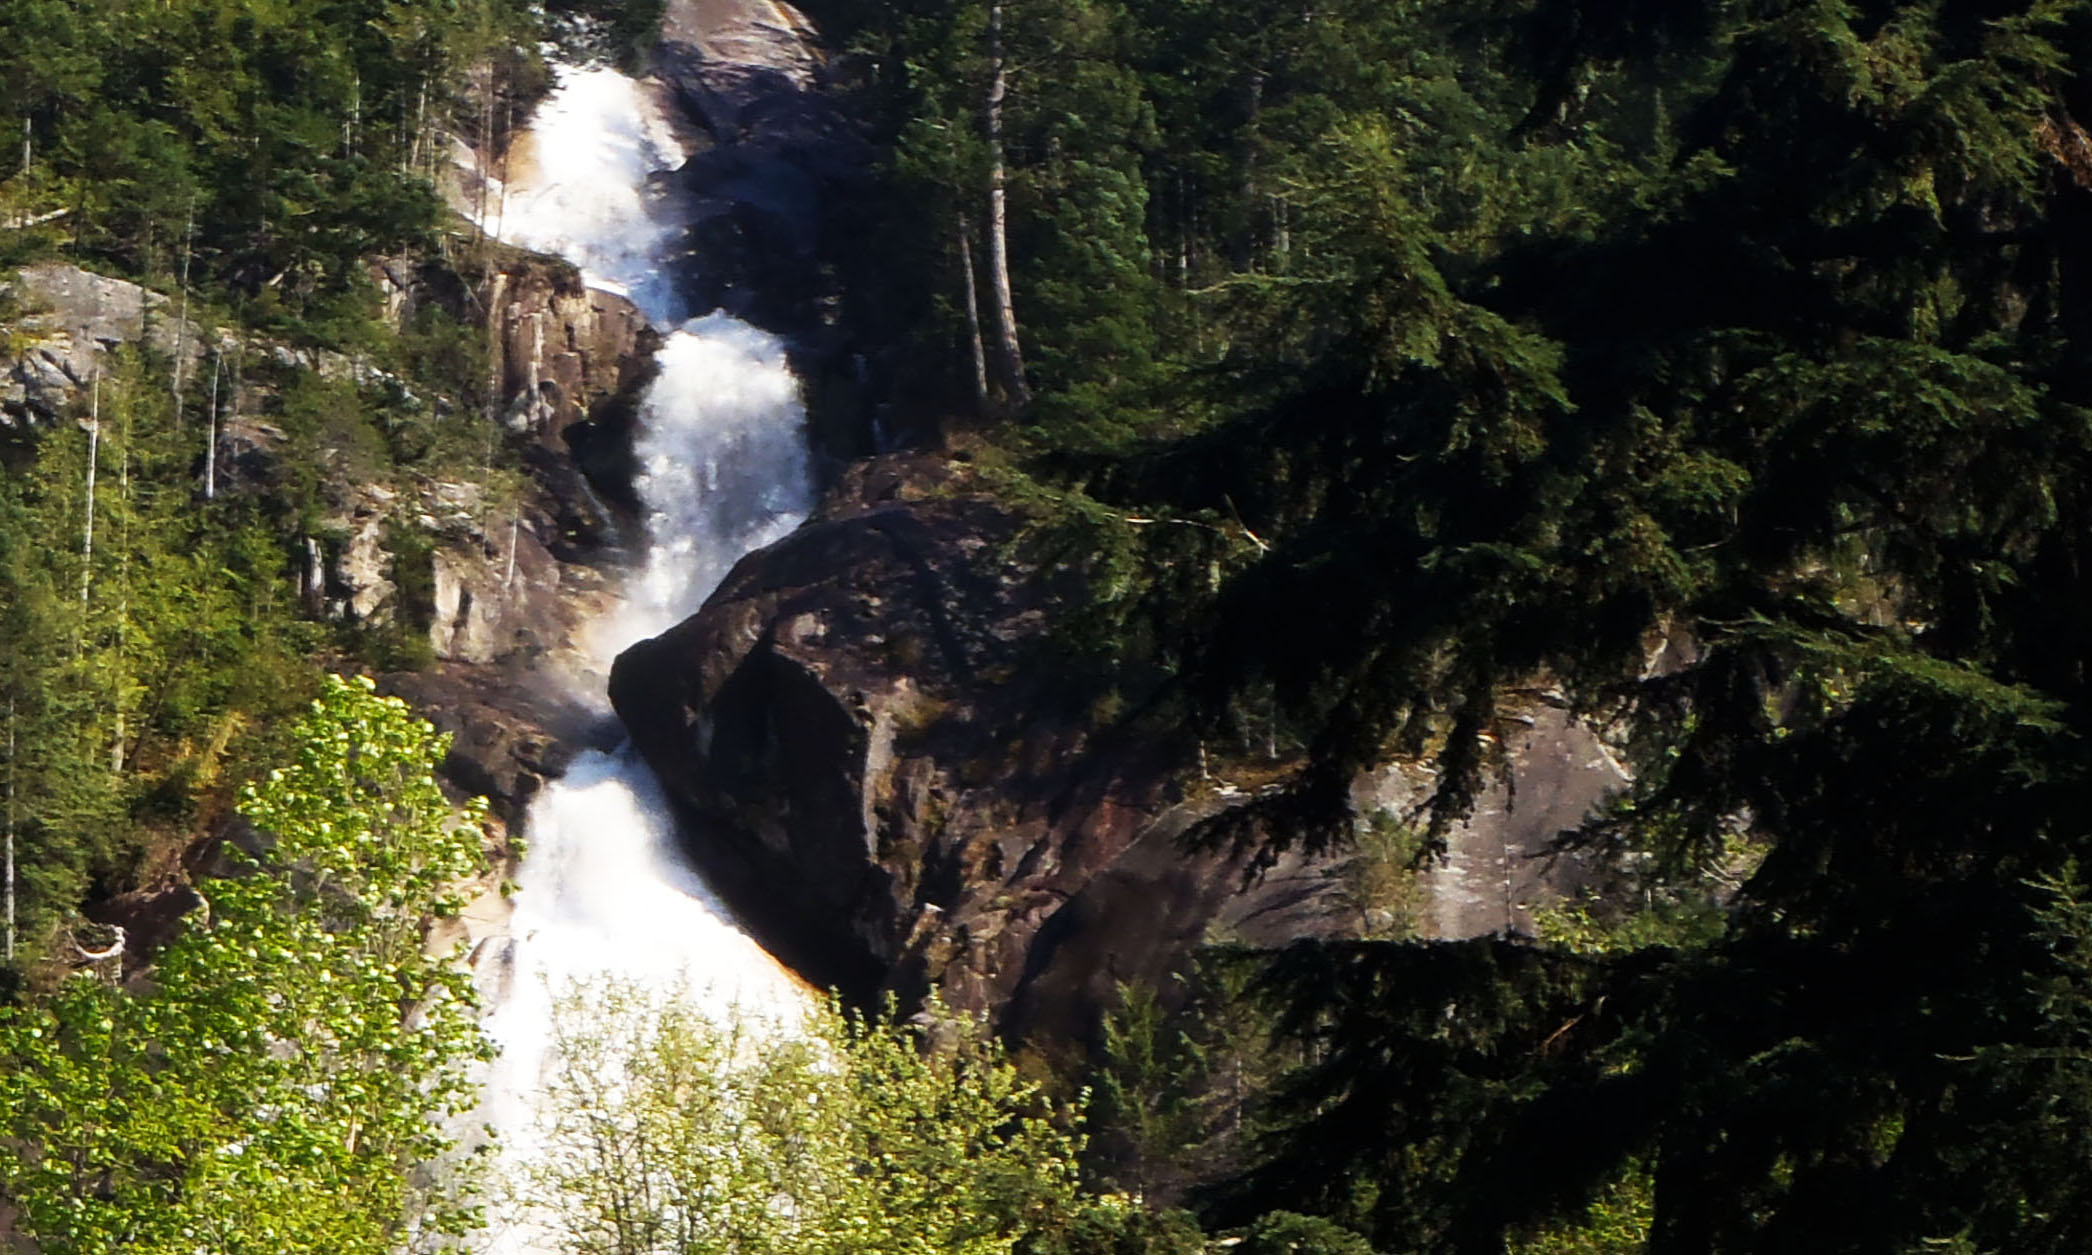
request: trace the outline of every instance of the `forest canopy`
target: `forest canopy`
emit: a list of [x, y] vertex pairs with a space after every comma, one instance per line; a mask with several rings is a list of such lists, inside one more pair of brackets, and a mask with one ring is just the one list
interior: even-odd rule
[[[1643, 876], [1652, 898], [1737, 871], [1696, 924], [1446, 943], [1328, 942], [1257, 956], [1182, 1028], [1134, 995], [1107, 1033], [1122, 1180], [1163, 1180], [1175, 1137], [1159, 1086], [1253, 1055], [1225, 1014], [1261, 1000], [1275, 1015], [1268, 1087], [1196, 1197], [1210, 1222], [1252, 1224], [1244, 1249], [1437, 1251], [2078, 1252], [2092, 1246], [2092, 910], [2085, 887], [2092, 650], [2092, 15], [2081, 0], [1327, 0], [817, 0], [842, 83], [882, 158], [851, 200], [837, 264], [870, 386], [989, 471], [1087, 582], [1063, 644], [1119, 681], [1135, 724], [1212, 743], [1283, 745], [1288, 778], [1194, 835], [1269, 856], [1356, 840], [1351, 782], [1389, 757], [1429, 764], [1437, 787], [1415, 817], [1427, 857], [1501, 764], [1520, 690], [1549, 692], [1622, 747], [1634, 787], [1564, 839]], [[651, 25], [642, 6], [386, 0], [12, 0], [0, 9], [0, 119], [22, 142], [0, 190], [0, 263], [54, 256], [151, 284], [254, 336], [362, 354], [408, 381], [405, 391], [285, 382], [282, 415], [353, 439], [386, 469], [421, 457], [437, 407], [477, 414], [475, 330], [444, 318], [401, 334], [375, 317], [368, 262], [398, 252], [460, 270], [434, 183], [456, 134], [485, 146], [541, 84], [545, 16], [607, 19], [613, 42]], [[52, 943], [83, 895], [136, 872], [145, 834], [199, 825], [226, 758], [253, 765], [311, 677], [315, 634], [286, 593], [312, 500], [197, 506], [192, 454], [202, 392], [152, 353], [113, 361], [72, 423], [0, 445], [0, 680], [6, 698], [8, 831], [35, 852], [22, 921]], [[409, 1204], [398, 1165], [431, 1149], [418, 1125], [366, 1141], [346, 1060], [399, 1045], [329, 1026], [326, 1000], [247, 1006], [258, 1040], [313, 1035], [323, 1048], [226, 1073], [208, 1030], [183, 1035], [185, 957], [250, 923], [331, 955], [292, 879], [256, 875], [223, 889], [225, 916], [168, 952], [160, 997], [133, 1001], [82, 981], [7, 1011], [9, 1139], [36, 1148], [6, 1185], [46, 1233], [120, 1233], [132, 1249], [191, 1249], [169, 1223], [221, 1223], [246, 1192], [231, 1145], [332, 1171], [330, 1194], [269, 1196], [305, 1235], [264, 1249], [385, 1249]], [[450, 989], [390, 931], [402, 971]], [[289, 832], [312, 817], [262, 790]], [[450, 1102], [444, 1079], [393, 1098]], [[123, 490], [91, 497], [98, 456]]]
[[[1309, 1065], [1282, 1086], [1279, 1126], [1224, 1206], [1307, 1200], [1391, 1250], [1489, 1250], [1642, 1181], [1652, 1251], [2075, 1251], [2092, 1239], [2081, 863], [2087, 853], [2088, 453], [2092, 453], [2090, 14], [2071, 0], [1390, 3], [833, 1], [813, 6], [864, 58], [858, 86], [888, 142], [881, 252], [856, 261], [883, 324], [919, 328], [896, 371], [1037, 513], [1096, 591], [1078, 643], [1121, 676], [1160, 729], [1188, 719], [1216, 746], [1274, 725], [1298, 764], [1286, 786], [1206, 827], [1205, 839], [1270, 850], [1350, 841], [1352, 778], [1392, 754], [1431, 762], [1439, 784], [1418, 820], [1434, 840], [1471, 808], [1518, 716], [1510, 690], [1551, 689], [1628, 749], [1634, 788], [1563, 841], [1686, 881], [1753, 849], [1713, 937], [1572, 948], [1505, 943], [1308, 945], [1279, 957], [1267, 980]], [[1020, 379], [999, 354], [993, 202], [1003, 197]]]

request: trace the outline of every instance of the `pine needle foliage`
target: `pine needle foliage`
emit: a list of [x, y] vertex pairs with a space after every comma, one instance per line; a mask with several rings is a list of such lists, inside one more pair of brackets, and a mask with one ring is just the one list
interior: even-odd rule
[[[1635, 786], [1567, 840], [1695, 877], [1746, 844], [1763, 853], [1706, 927], [1584, 953], [1506, 941], [1308, 946], [1277, 959], [1272, 988], [1309, 1063], [1282, 1094], [1296, 1117], [1229, 1198], [1237, 1209], [1307, 1206], [1356, 1226], [1382, 1249], [1492, 1252], [1631, 1212], [1634, 1244], [1659, 1252], [2082, 1250], [2092, 1239], [2070, 1078], [2039, 1094], [2023, 1069], [2071, 1033], [2062, 884], [2087, 855], [2092, 449], [2092, 131], [2092, 14], [2077, 0], [1788, 0], [1674, 5], [1618, 0], [1284, 4], [1121, 0], [1107, 25], [1155, 123], [1140, 152], [1161, 388], [1082, 393], [1055, 379], [1009, 440], [1038, 479], [1064, 486], [1070, 558], [1097, 590], [1087, 630], [1214, 742], [1274, 713], [1300, 751], [1292, 780], [1204, 826], [1206, 840], [1264, 851], [1341, 847], [1355, 835], [1351, 781], [1392, 754], [1428, 759], [1439, 783], [1422, 816], [1428, 843], [1470, 812], [1512, 726], [1506, 690], [1543, 682], [1626, 739]], [[1090, 329], [1051, 283], [1062, 254], [1034, 245], [1015, 262], [1039, 358]], [[1009, 109], [1088, 107], [1072, 72], [1044, 56], [1019, 67]], [[876, 98], [897, 115], [964, 89], [919, 57]], [[876, 57], [896, 29], [875, 7], [836, 0], [825, 7]], [[925, 39], [973, 5], [912, 4], [908, 38]], [[1063, 148], [1019, 163], [1072, 162], [1081, 131], [1052, 122]], [[1210, 528], [1113, 525], [1124, 518], [1196, 520]]]

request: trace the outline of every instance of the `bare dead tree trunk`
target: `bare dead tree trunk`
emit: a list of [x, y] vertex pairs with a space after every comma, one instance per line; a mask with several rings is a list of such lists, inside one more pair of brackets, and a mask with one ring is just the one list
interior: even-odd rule
[[203, 481], [204, 496], [206, 501], [215, 500], [215, 459], [218, 434], [218, 414], [223, 352], [222, 348], [215, 354], [212, 379], [208, 423], [208, 434]]
[[495, 211], [494, 237], [499, 240], [505, 227], [505, 213], [507, 189], [511, 175], [509, 138], [514, 135], [513, 100], [504, 102], [504, 118], [503, 138], [498, 177], [501, 181], [501, 188]]
[[475, 215], [476, 240], [483, 243], [487, 236], [486, 224], [488, 184], [492, 176], [488, 150], [492, 141], [494, 93], [493, 86], [493, 69], [489, 65], [482, 96], [477, 141], [475, 147], [476, 199], [477, 211]]
[[[412, 134], [409, 141], [407, 158], [409, 170], [419, 170], [422, 166], [422, 151], [425, 138], [428, 94], [428, 75], [424, 71], [420, 83]], [[429, 161], [430, 170], [434, 167], [433, 152]]]
[[349, 110], [343, 124], [343, 155], [345, 159], [354, 157], [362, 126], [360, 70], [353, 74]]
[[1019, 339], [1009, 270], [1007, 239], [1006, 167], [1003, 143], [1003, 107], [1007, 93], [1007, 75], [1003, 45], [1003, 0], [991, 0], [987, 36], [990, 75], [984, 110], [984, 130], [989, 152], [988, 217], [986, 232], [987, 265], [993, 297], [991, 312], [994, 324], [995, 353], [1006, 403], [1014, 410], [1029, 404], [1030, 396]]
[[115, 664], [111, 669], [114, 732], [110, 758], [112, 775], [121, 775], [126, 759], [127, 725], [124, 704], [124, 660], [127, 647], [131, 502], [129, 467], [132, 419], [132, 405], [123, 405], [119, 453], [119, 527], [117, 629]]
[[174, 424], [177, 431], [182, 429], [186, 357], [186, 344], [191, 296], [190, 279], [193, 245], [195, 197], [192, 193], [185, 229], [180, 278], [182, 297], [178, 320], [173, 369], [172, 390]]
[[507, 273], [497, 270], [489, 276], [486, 304], [486, 329], [489, 348], [484, 415], [488, 424], [498, 424], [501, 418], [504, 388], [508, 366], [507, 341], [501, 319], [501, 312], [509, 277]]
[[16, 878], [15, 855], [17, 770], [16, 708], [15, 698], [10, 693], [7, 717], [7, 748], [8, 770], [4, 815], [5, 833], [4, 875], [5, 919], [4, 958], [11, 963], [14, 958], [16, 938]]
[[960, 260], [963, 291], [963, 304], [967, 324], [972, 372], [971, 376], [977, 414], [986, 415], [989, 405], [989, 380], [979, 307], [970, 223], [966, 215], [962, 212], [957, 219], [956, 243]]
[[85, 516], [82, 547], [83, 563], [80, 591], [80, 599], [83, 606], [89, 603], [92, 575], [97, 466], [99, 451], [99, 370], [96, 370], [92, 384], [89, 435], [89, 454], [85, 478]]
[[26, 110], [22, 119], [22, 138], [19, 174], [21, 200], [17, 211], [13, 216], [13, 225], [20, 227], [28, 226], [33, 213], [32, 205], [28, 197], [28, 177], [33, 159], [32, 120]]
[[516, 555], [520, 534], [520, 507], [512, 513], [511, 535], [509, 539], [506, 567], [503, 586], [505, 597], [513, 585], [516, 567]]

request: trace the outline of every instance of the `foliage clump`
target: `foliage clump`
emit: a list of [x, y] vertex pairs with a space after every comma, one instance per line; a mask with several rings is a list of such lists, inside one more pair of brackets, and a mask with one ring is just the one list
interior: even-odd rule
[[297, 758], [245, 791], [241, 809], [262, 840], [259, 856], [228, 845], [229, 874], [202, 882], [202, 905], [150, 968], [147, 993], [127, 994], [93, 970], [67, 980], [47, 1000], [0, 1010], [0, 1126], [11, 1150], [0, 1161], [0, 1190], [16, 1208], [16, 1228], [52, 1255], [344, 1252], [378, 1255], [468, 1231], [478, 1220], [469, 1170], [431, 1172], [452, 1145], [446, 1126], [475, 1100], [467, 1069], [486, 1055], [470, 979], [457, 955], [424, 952], [427, 923], [458, 910], [466, 881], [480, 870], [483, 803], [457, 812], [432, 777], [447, 740], [365, 680], [331, 680], [296, 728]]
[[[1303, 947], [1274, 961], [1282, 1030], [1304, 1062], [1273, 1100], [1288, 1117], [1237, 1182], [1232, 1217], [1283, 1206], [1333, 1216], [1386, 1249], [1472, 1251], [1619, 1220], [1653, 1251], [2083, 1250], [2092, 1240], [2074, 1077], [2041, 1096], [2017, 1068], [2074, 1031], [2074, 924], [2054, 896], [2092, 850], [2086, 819], [2092, 442], [2090, 9], [2078, 0], [1800, 0], [1689, 6], [1568, 0], [1270, 5], [1234, 0], [921, 0], [903, 5], [817, 4], [877, 67], [863, 88], [890, 144], [888, 229], [855, 265], [877, 292], [876, 324], [920, 333], [892, 352], [923, 399], [1008, 450], [1092, 590], [1081, 635], [1125, 674], [1132, 707], [1224, 746], [1254, 726], [1295, 752], [1291, 779], [1206, 824], [1205, 839], [1254, 852], [1345, 847], [1359, 834], [1352, 782], [1391, 756], [1429, 759], [1437, 786], [1420, 816], [1427, 855], [1469, 814], [1516, 731], [1515, 689], [1543, 682], [1624, 744], [1634, 787], [1567, 838], [1597, 859], [1650, 872], [1648, 919], [1563, 918], [1570, 945], [1351, 943]], [[969, 267], [993, 185], [984, 107], [998, 82], [1015, 301], [1035, 399], [1027, 408], [969, 403]]]
[[517, 1187], [523, 1206], [570, 1251], [970, 1253], [996, 1255], [1032, 1250], [1073, 1223], [1079, 1211], [1075, 1157], [1081, 1142], [1069, 1129], [1069, 1116], [1019, 1076], [981, 1024], [931, 1005], [927, 1027], [847, 1014], [833, 1004], [812, 1007], [788, 1026], [737, 1013], [717, 1022], [695, 1007], [686, 990], [667, 994], [611, 984], [563, 998], [555, 1014], [555, 1065], [539, 1163]]

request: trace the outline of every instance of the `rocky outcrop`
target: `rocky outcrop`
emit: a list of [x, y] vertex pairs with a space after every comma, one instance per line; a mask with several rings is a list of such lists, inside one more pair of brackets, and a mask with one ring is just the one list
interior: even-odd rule
[[1342, 927], [1332, 880], [1317, 868], [1290, 867], [1244, 893], [1241, 866], [1223, 857], [1186, 855], [1174, 838], [1226, 798], [1191, 784], [1189, 747], [1121, 726], [1099, 686], [1054, 659], [1047, 627], [1067, 588], [1057, 575], [1013, 559], [1020, 521], [932, 458], [891, 457], [856, 466], [816, 518], [791, 537], [742, 561], [698, 616], [618, 659], [610, 693], [633, 738], [686, 814], [693, 856], [762, 940], [812, 979], [862, 999], [888, 988], [913, 997], [934, 981], [957, 1006], [997, 1009], [1017, 1034], [1080, 1034], [1117, 979], [1160, 981], [1217, 928], [1239, 927], [1265, 940]]
[[540, 258], [519, 259], [490, 275], [488, 301], [493, 321], [494, 373], [502, 403], [502, 420], [511, 432], [532, 434], [549, 449], [565, 450], [568, 430], [617, 397], [633, 395], [652, 375], [652, 356], [660, 341], [639, 309], [624, 297], [587, 287], [571, 267]]
[[809, 19], [782, 0], [668, 0], [656, 59], [659, 73], [709, 138], [678, 174], [691, 206], [691, 255], [700, 263], [686, 276], [696, 308], [718, 307], [812, 347], [840, 301], [820, 237], [822, 192], [862, 169], [868, 151], [827, 90], [828, 58]]
[[[887, 989], [911, 999], [934, 984], [957, 1006], [991, 1010], [1016, 1038], [1066, 1041], [1089, 1033], [1121, 980], [1166, 986], [1196, 948], [1219, 940], [1270, 947], [1305, 936], [1374, 934], [1451, 938], [1532, 930], [1531, 907], [1573, 890], [1588, 877], [1576, 856], [1551, 854], [1550, 843], [1626, 779], [1600, 738], [1542, 692], [1528, 694], [1505, 730], [1507, 775], [1449, 836], [1450, 858], [1430, 870], [1368, 868], [1349, 851], [1316, 861], [1290, 855], [1252, 882], [1237, 859], [1189, 850], [1180, 839], [1193, 823], [1249, 798], [1284, 762], [1211, 764], [1178, 734], [1121, 719], [1103, 679], [1057, 655], [1050, 631], [1078, 589], [1026, 555], [1022, 522], [949, 463], [917, 453], [857, 463], [800, 532], [743, 560], [697, 616], [618, 658], [611, 700], [681, 811], [692, 857], [763, 942], [810, 979], [866, 1000]], [[1413, 818], [1431, 783], [1417, 766], [1394, 764], [1357, 783], [1358, 806]], [[1387, 918], [1370, 880], [1390, 871], [1402, 880], [1400, 919]]]
[[14, 311], [0, 328], [0, 426], [50, 421], [64, 411], [101, 368], [104, 355], [120, 346], [144, 343], [167, 355], [183, 353], [192, 369], [203, 348], [195, 325], [182, 323], [168, 298], [132, 283], [102, 276], [59, 263], [43, 263], [23, 268], [0, 287], [0, 296]]
[[453, 740], [443, 766], [444, 777], [463, 795], [488, 797], [496, 816], [511, 829], [518, 829], [529, 804], [547, 780], [558, 777], [575, 754], [589, 748], [614, 749], [622, 735], [598, 701], [553, 680], [551, 671], [523, 660], [492, 665], [440, 662], [419, 670], [386, 675], [380, 682], [381, 692], [402, 698]]
[[[1555, 848], [1558, 835], [1579, 825], [1598, 806], [1629, 783], [1629, 774], [1598, 731], [1574, 716], [1553, 690], [1535, 690], [1508, 699], [1521, 711], [1506, 720], [1502, 775], [1481, 792], [1469, 817], [1446, 832], [1445, 857], [1418, 870], [1410, 931], [1426, 939], [1457, 940], [1493, 934], [1532, 935], [1536, 932], [1534, 910], [1604, 883], [1606, 872], [1596, 852]], [[1357, 802], [1397, 817], [1415, 814], [1425, 802], [1434, 781], [1416, 765], [1393, 762], [1359, 783]]]

